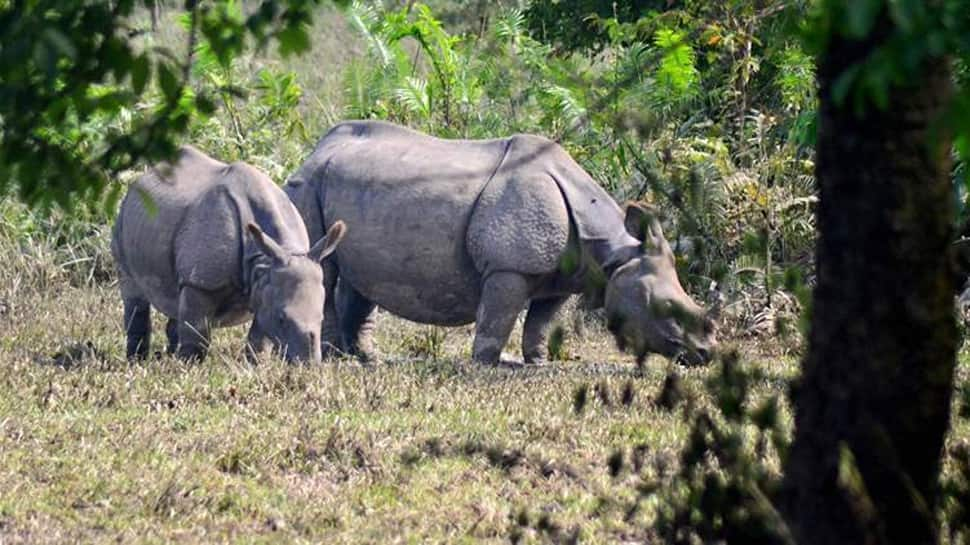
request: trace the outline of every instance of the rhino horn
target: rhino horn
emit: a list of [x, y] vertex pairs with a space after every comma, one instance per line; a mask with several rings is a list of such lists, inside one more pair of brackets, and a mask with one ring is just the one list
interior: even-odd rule
[[636, 238], [644, 242], [646, 248], [652, 249], [658, 253], [672, 253], [663, 233], [659, 218], [659, 214], [653, 207], [631, 201], [626, 206], [624, 222], [627, 231]]
[[347, 230], [344, 221], [337, 220], [329, 229], [324, 238], [320, 239], [310, 250], [308, 256], [315, 261], [321, 261], [333, 253], [345, 235]]
[[259, 226], [254, 223], [247, 224], [247, 230], [255, 242], [263, 253], [278, 263], [282, 263], [287, 260], [288, 254], [281, 248], [277, 242], [263, 232]]

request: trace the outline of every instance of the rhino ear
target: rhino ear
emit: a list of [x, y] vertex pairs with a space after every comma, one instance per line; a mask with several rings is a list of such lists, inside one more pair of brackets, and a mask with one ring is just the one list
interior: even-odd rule
[[345, 235], [347, 230], [344, 221], [337, 220], [329, 229], [325, 237], [318, 241], [311, 249], [308, 255], [313, 261], [321, 261], [333, 253]]
[[648, 250], [652, 249], [669, 252], [670, 248], [664, 236], [659, 219], [659, 213], [652, 207], [638, 203], [631, 202], [626, 205], [624, 224], [627, 230], [634, 237], [644, 242]]
[[247, 230], [252, 237], [254, 241], [263, 253], [278, 263], [282, 263], [286, 261], [287, 257], [287, 253], [269, 236], [262, 231], [259, 226], [254, 223], [247, 223]]

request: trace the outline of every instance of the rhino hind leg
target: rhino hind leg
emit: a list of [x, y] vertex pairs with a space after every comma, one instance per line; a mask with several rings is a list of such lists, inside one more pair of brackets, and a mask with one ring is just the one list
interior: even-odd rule
[[167, 348], [165, 352], [169, 355], [174, 355], [178, 347], [178, 318], [168, 318], [166, 325]]
[[346, 350], [342, 337], [340, 319], [337, 309], [337, 296], [339, 271], [332, 258], [324, 261], [323, 266], [325, 299], [324, 300], [324, 315], [321, 336], [321, 349], [323, 357], [327, 358], [339, 355]]
[[203, 361], [207, 355], [210, 341], [210, 320], [214, 313], [215, 307], [211, 296], [201, 290], [189, 286], [185, 286], [180, 290], [177, 329], [178, 342], [177, 355], [180, 359], [194, 361]]
[[497, 272], [489, 275], [484, 282], [476, 320], [476, 329], [473, 347], [473, 360], [480, 363], [493, 364], [499, 362], [502, 350], [507, 342], [519, 313], [526, 303], [529, 295], [529, 282], [524, 275], [512, 272]]
[[343, 350], [364, 362], [374, 362], [377, 358], [373, 339], [375, 303], [369, 300], [346, 282], [341, 282], [337, 295], [338, 312], [342, 338]]
[[557, 297], [534, 300], [530, 303], [523, 330], [522, 347], [523, 356], [525, 363], [531, 363], [535, 364], [544, 363], [547, 359], [548, 352], [547, 347], [548, 337], [553, 323], [568, 297]]
[[150, 352], [151, 328], [150, 305], [147, 300], [139, 298], [125, 298], [123, 302], [124, 310], [124, 323], [126, 334], [126, 355], [128, 359], [145, 358]]

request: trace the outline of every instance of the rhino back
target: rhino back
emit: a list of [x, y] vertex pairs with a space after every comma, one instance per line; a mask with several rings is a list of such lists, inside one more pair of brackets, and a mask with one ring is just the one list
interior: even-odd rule
[[438, 139], [385, 123], [357, 122], [338, 125], [321, 141], [306, 167], [297, 175], [317, 183], [324, 227], [339, 219], [347, 224], [347, 235], [336, 253], [341, 277], [369, 299], [392, 312], [413, 321], [447, 325], [473, 322], [480, 294], [480, 275], [467, 251], [465, 240], [470, 214], [481, 191], [503, 159], [507, 140], [469, 141]]
[[549, 170], [562, 150], [558, 145], [544, 138], [528, 135], [517, 135], [510, 138], [505, 158], [476, 203], [467, 234], [467, 242], [477, 269], [485, 275], [495, 271], [511, 271], [534, 276], [542, 276], [555, 273], [568, 242], [570, 230], [570, 218], [565, 200]]
[[[185, 284], [213, 291], [242, 286], [248, 276], [247, 265], [257, 250], [243, 232], [244, 225], [251, 220], [292, 253], [305, 253], [308, 249], [307, 235], [297, 212], [281, 190], [259, 171], [242, 163], [228, 165], [214, 160], [192, 148], [185, 148], [174, 167], [165, 165], [151, 170], [137, 181], [124, 200], [115, 229], [113, 249], [123, 275], [154, 306], [168, 316], [177, 316], [179, 286]], [[216, 318], [226, 325], [245, 319], [247, 302], [243, 294], [229, 289], [229, 300], [223, 301], [224, 315]]]
[[244, 163], [234, 163], [221, 169], [211, 186], [189, 210], [176, 238], [176, 271], [181, 282], [208, 290], [217, 290], [232, 286], [243, 289], [249, 277], [249, 268], [260, 252], [252, 239], [244, 232], [247, 223], [255, 223], [285, 250], [292, 254], [305, 254], [309, 249], [308, 235], [299, 214], [284, 192], [263, 173]]
[[[501, 167], [483, 192], [474, 212], [468, 235], [471, 253], [480, 271], [504, 270], [545, 277], [558, 287], [569, 286], [571, 290], [583, 285], [580, 278], [566, 279], [556, 277], [563, 271], [573, 267], [562, 260], [567, 252], [581, 252], [582, 262], [601, 267], [623, 261], [636, 254], [640, 244], [625, 229], [623, 212], [613, 198], [582, 169], [562, 147], [547, 139], [532, 135], [516, 135], [510, 139], [509, 150]], [[586, 270], [572, 269], [580, 274]]]
[[128, 296], [136, 294], [148, 300], [166, 315], [173, 316], [177, 313], [178, 279], [175, 270], [176, 248], [175, 240], [179, 230], [192, 206], [212, 187], [216, 172], [227, 165], [212, 159], [192, 147], [182, 148], [176, 162], [172, 164], [164, 163], [150, 168], [132, 184], [122, 203], [113, 233], [112, 248], [116, 262], [123, 279], [123, 289], [128, 285], [133, 293], [122, 294]]
[[608, 192], [589, 175], [565, 150], [556, 145], [556, 150], [551, 152], [547, 165], [547, 171], [557, 185], [567, 204], [572, 224], [588, 258], [600, 265], [615, 265], [637, 254], [642, 243], [627, 232], [624, 222], [624, 212]]

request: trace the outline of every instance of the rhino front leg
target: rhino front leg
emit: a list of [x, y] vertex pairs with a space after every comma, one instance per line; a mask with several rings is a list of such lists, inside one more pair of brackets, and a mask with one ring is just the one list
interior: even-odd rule
[[245, 360], [251, 364], [257, 363], [260, 355], [266, 352], [269, 348], [270, 342], [257, 322], [254, 320], [249, 330], [247, 337], [247, 341], [245, 349]]
[[165, 352], [169, 355], [174, 355], [177, 350], [179, 342], [178, 331], [178, 318], [168, 318], [166, 325], [167, 348]]
[[337, 289], [339, 270], [332, 258], [324, 261], [323, 266], [325, 296], [324, 301], [324, 315], [321, 336], [321, 350], [324, 358], [332, 357], [345, 350], [342, 340], [340, 318], [337, 311]]
[[375, 361], [377, 357], [373, 339], [375, 303], [369, 300], [346, 282], [342, 281], [337, 292], [338, 300], [338, 308], [337, 312], [340, 318], [340, 325], [342, 332], [344, 350], [350, 354], [355, 356], [365, 363]]
[[124, 313], [124, 323], [126, 334], [126, 355], [128, 359], [141, 359], [147, 356], [150, 349], [151, 330], [150, 303], [144, 299], [131, 297], [123, 299]]
[[568, 297], [552, 298], [533, 300], [529, 307], [523, 330], [522, 349], [525, 363], [544, 363], [547, 358], [547, 347], [548, 335], [557, 315]]
[[212, 297], [208, 293], [185, 285], [180, 291], [178, 324], [177, 328], [178, 344], [177, 354], [180, 359], [202, 361], [207, 356], [210, 340], [210, 319], [214, 315], [215, 305]]
[[490, 364], [499, 362], [501, 352], [508, 340], [518, 314], [528, 300], [529, 292], [528, 280], [521, 274], [509, 272], [498, 272], [488, 276], [484, 282], [476, 320], [476, 332], [473, 347], [473, 359], [477, 362]]

